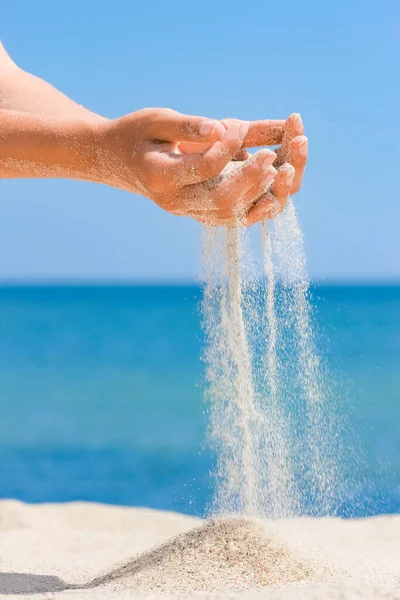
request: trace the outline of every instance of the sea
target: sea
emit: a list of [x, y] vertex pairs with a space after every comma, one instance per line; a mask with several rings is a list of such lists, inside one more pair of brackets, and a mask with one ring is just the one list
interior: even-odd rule
[[[204, 364], [201, 359], [204, 343], [199, 307], [202, 292], [199, 286], [115, 285], [17, 285], [0, 287], [0, 498], [13, 498], [33, 503], [44, 502], [90, 501], [113, 504], [151, 507], [203, 516], [211, 509], [215, 482], [212, 476], [215, 460], [206, 440], [208, 417], [204, 396]], [[336, 513], [347, 518], [400, 512], [400, 286], [324, 285], [311, 288], [318, 330], [318, 347], [340, 399], [338, 420], [347, 420], [341, 447], [354, 449], [341, 457], [345, 481]]]

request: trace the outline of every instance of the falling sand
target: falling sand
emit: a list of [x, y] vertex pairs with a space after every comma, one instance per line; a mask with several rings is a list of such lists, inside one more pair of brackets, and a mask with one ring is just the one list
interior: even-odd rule
[[289, 205], [271, 228], [265, 223], [261, 225], [262, 269], [258, 275], [256, 261], [252, 260], [246, 231], [240, 228], [205, 229], [203, 235], [203, 264], [204, 296], [202, 310], [206, 341], [204, 356], [207, 367], [207, 395], [210, 417], [209, 439], [216, 455], [216, 495], [214, 511], [224, 514], [235, 512], [252, 516], [279, 518], [311, 513], [315, 515], [335, 514], [335, 502], [340, 502], [339, 451], [336, 442], [333, 401], [328, 380], [320, 363], [316, 348], [302, 235], [293, 204]]

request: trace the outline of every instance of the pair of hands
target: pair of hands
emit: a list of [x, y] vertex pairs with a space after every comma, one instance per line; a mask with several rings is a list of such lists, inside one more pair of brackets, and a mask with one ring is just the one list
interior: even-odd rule
[[[292, 114], [286, 121], [274, 120], [247, 122], [231, 119], [220, 121], [184, 115], [170, 109], [144, 109], [112, 121], [105, 121], [99, 126], [101, 142], [100, 164], [101, 182], [149, 197], [160, 207], [174, 214], [188, 216], [208, 225], [227, 225], [238, 224], [248, 226], [260, 221], [274, 217], [283, 210], [289, 197], [300, 189], [308, 152], [308, 145], [300, 115]], [[245, 148], [281, 144], [276, 151], [266, 150], [250, 155]], [[231, 176], [221, 176], [221, 172], [235, 161]]]
[[[162, 208], [175, 214], [190, 216], [204, 223], [220, 225], [240, 221], [244, 226], [272, 217], [282, 211], [289, 196], [299, 190], [307, 158], [307, 142], [300, 116], [293, 113], [287, 120], [246, 122], [231, 119], [216, 121], [184, 115], [168, 109], [145, 109], [114, 120], [104, 118], [79, 105], [45, 81], [22, 70], [11, 59], [0, 42], [0, 127], [3, 137], [0, 142], [0, 177], [65, 177], [103, 183], [147, 196]], [[276, 152], [265, 150], [250, 156], [245, 148], [280, 145]], [[240, 165], [231, 171], [229, 176], [222, 170]]]

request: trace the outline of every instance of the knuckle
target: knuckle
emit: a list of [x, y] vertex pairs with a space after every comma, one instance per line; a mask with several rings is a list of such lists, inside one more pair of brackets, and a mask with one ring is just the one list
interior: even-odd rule
[[291, 149], [288, 155], [288, 162], [293, 166], [297, 168], [303, 169], [304, 168], [307, 161], [307, 156], [304, 156], [300, 155], [297, 148], [291, 148]]
[[152, 124], [157, 125], [162, 124], [166, 121], [170, 120], [177, 114], [174, 110], [166, 108], [149, 108], [147, 109], [142, 109], [142, 119]]
[[160, 109], [156, 109], [158, 114], [161, 116], [168, 117], [170, 117], [178, 114], [177, 111], [174, 110], [170, 108], [158, 108]]
[[197, 125], [194, 121], [194, 120], [189, 117], [185, 118], [181, 121], [181, 125], [180, 127], [183, 134], [191, 136], [197, 134]]
[[134, 113], [136, 117], [137, 117], [139, 121], [157, 121], [162, 118], [164, 109], [152, 108], [145, 108], [139, 110]]
[[175, 110], [167, 108], [153, 108], [155, 109], [150, 109], [153, 111], [151, 115], [152, 119], [157, 122], [158, 121], [162, 122], [167, 121], [179, 114]]
[[271, 144], [272, 145], [280, 143], [282, 139], [282, 129], [278, 127], [272, 127], [269, 132], [270, 145]]
[[148, 108], [144, 108], [136, 111], [135, 114], [139, 117], [146, 117], [150, 116], [154, 114], [154, 110], [156, 110], [157, 109]]
[[226, 146], [221, 151], [225, 150], [225, 154], [233, 155], [237, 153], [241, 148], [242, 144], [241, 140], [237, 137], [232, 137], [227, 140], [226, 141]]

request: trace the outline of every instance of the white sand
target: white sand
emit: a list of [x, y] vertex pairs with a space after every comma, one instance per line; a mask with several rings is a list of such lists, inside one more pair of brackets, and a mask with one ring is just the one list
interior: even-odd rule
[[231, 519], [208, 522], [178, 514], [147, 509], [106, 506], [87, 503], [28, 505], [15, 501], [1, 501], [0, 506], [0, 595], [23, 598], [90, 599], [149, 597], [153, 596], [195, 598], [339, 599], [400, 598], [400, 516], [387, 516], [349, 521], [337, 519], [302, 519], [268, 522]]

